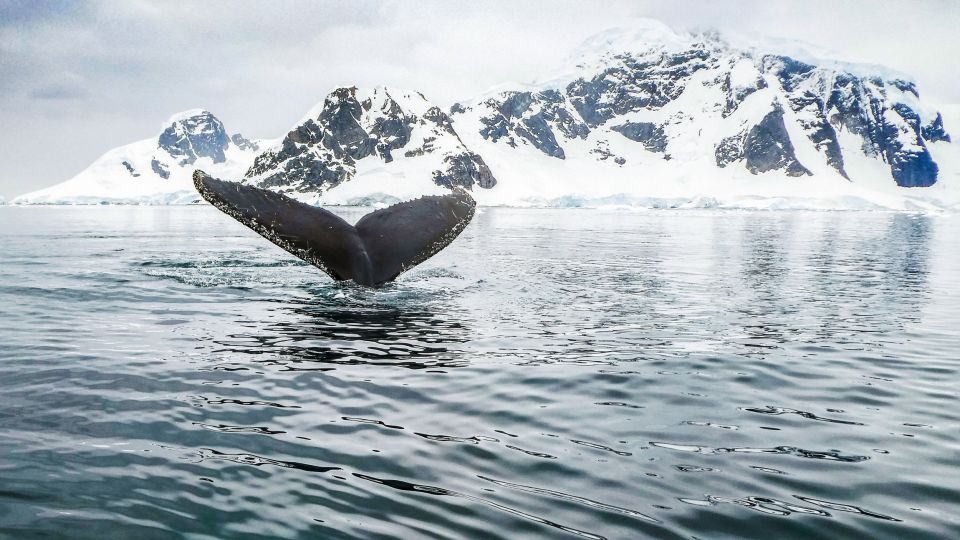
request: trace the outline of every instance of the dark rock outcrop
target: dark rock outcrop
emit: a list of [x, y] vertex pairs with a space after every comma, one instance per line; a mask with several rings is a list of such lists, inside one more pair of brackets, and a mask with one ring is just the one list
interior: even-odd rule
[[743, 160], [747, 169], [754, 174], [777, 170], [782, 170], [789, 176], [794, 177], [813, 174], [798, 161], [783, 120], [783, 109], [776, 105], [773, 110], [748, 131], [723, 139], [715, 149], [716, 164], [720, 167], [724, 167], [734, 162]]
[[625, 137], [631, 140], [642, 143], [646, 149], [652, 152], [665, 152], [667, 147], [667, 139], [662, 126], [657, 125], [649, 122], [627, 122], [621, 125], [612, 127], [611, 129], [620, 133]]
[[389, 110], [385, 111], [386, 116], [377, 118], [369, 133], [369, 137], [376, 141], [375, 148], [376, 153], [381, 156], [384, 161], [388, 163], [393, 160], [391, 151], [405, 147], [409, 142], [414, 123], [412, 119], [404, 115], [397, 104], [391, 100]]
[[344, 166], [344, 162], [337, 159], [333, 153], [328, 151], [306, 152], [288, 135], [280, 148], [257, 156], [253, 164], [246, 174], [247, 177], [264, 175], [257, 183], [260, 187], [271, 188], [288, 188], [294, 186], [297, 191], [310, 191], [335, 186], [352, 175], [352, 170]]
[[159, 176], [164, 179], [168, 179], [170, 175], [169, 170], [166, 165], [163, 164], [154, 158], [151, 162], [151, 168], [155, 174]]
[[446, 157], [443, 162], [447, 165], [446, 170], [438, 170], [433, 173], [433, 179], [436, 184], [447, 187], [459, 186], [470, 189], [475, 185], [485, 189], [493, 188], [497, 183], [489, 168], [478, 155], [465, 153]]
[[[507, 138], [506, 143], [514, 148], [517, 144], [515, 137], [525, 140], [546, 155], [560, 159], [565, 159], [565, 152], [558, 142], [557, 133], [561, 133], [567, 138], [585, 138], [589, 133], [589, 127], [567, 108], [563, 94], [556, 90], [548, 90], [540, 92], [508, 92], [499, 99], [491, 99], [484, 103], [493, 113], [480, 119], [483, 125], [479, 133], [485, 138], [495, 142], [502, 138]], [[465, 110], [460, 106], [456, 110], [461, 113]]]
[[744, 141], [746, 137], [746, 132], [742, 132], [735, 135], [722, 139], [715, 149], [715, 155], [717, 166], [722, 168], [743, 158], [744, 154]]
[[210, 157], [214, 163], [222, 163], [226, 161], [224, 153], [230, 141], [221, 121], [206, 111], [200, 111], [193, 115], [176, 120], [161, 133], [158, 140], [159, 148], [165, 150], [183, 166], [193, 164], [199, 157]]
[[[862, 137], [864, 154], [881, 158], [890, 165], [892, 175], [897, 184], [903, 187], [925, 187], [935, 184], [938, 174], [938, 169], [923, 140], [919, 115], [904, 103], [890, 103], [883, 91], [884, 84], [882, 80], [864, 78], [841, 72], [835, 77], [825, 109], [830, 112], [830, 122]], [[912, 84], [901, 81], [892, 81], [891, 86], [916, 95], [916, 89]]]
[[785, 56], [764, 56], [762, 63], [765, 71], [776, 75], [787, 96], [787, 103], [796, 115], [797, 121], [817, 150], [823, 154], [828, 164], [836, 170], [843, 177], [849, 179], [844, 167], [844, 162], [836, 131], [826, 115], [827, 105], [824, 99], [827, 82], [822, 71], [810, 64], [804, 63]]
[[922, 135], [925, 140], [931, 142], [951, 142], [951, 136], [945, 131], [942, 116], [938, 111], [936, 118], [927, 125], [922, 128]]
[[255, 142], [245, 138], [239, 133], [235, 133], [230, 138], [231, 142], [238, 148], [242, 150], [250, 150], [255, 151], [259, 150], [259, 145]]
[[744, 155], [747, 169], [754, 174], [775, 170], [784, 170], [788, 176], [810, 175], [811, 171], [798, 162], [783, 119], [783, 111], [778, 105], [747, 133], [744, 144]]
[[[289, 132], [278, 148], [269, 150], [258, 156], [246, 174], [247, 178], [259, 176], [258, 184], [262, 187], [292, 187], [298, 191], [309, 191], [332, 187], [352, 176], [355, 161], [371, 155], [379, 142], [364, 130], [358, 121], [363, 112], [363, 105], [356, 98], [356, 88], [340, 88], [326, 98], [322, 109], [317, 118], [308, 120]], [[385, 144], [385, 151], [389, 156], [389, 145]]]
[[123, 161], [122, 164], [130, 175], [133, 177], [139, 177], [140, 175], [135, 169], [132, 164], [127, 161]]
[[589, 79], [580, 78], [570, 83], [566, 88], [567, 95], [582, 119], [591, 127], [597, 126], [616, 116], [645, 109], [656, 110], [677, 98], [684, 91], [691, 75], [712, 65], [714, 61], [704, 44], [698, 44], [689, 50], [674, 54], [662, 54], [657, 60], [639, 59], [630, 54], [614, 55], [615, 65], [604, 70]]
[[921, 134], [919, 115], [905, 104], [897, 103], [889, 110], [881, 129], [881, 146], [885, 160], [890, 164], [894, 179], [901, 187], [927, 187], [935, 184], [939, 169], [928, 150]]

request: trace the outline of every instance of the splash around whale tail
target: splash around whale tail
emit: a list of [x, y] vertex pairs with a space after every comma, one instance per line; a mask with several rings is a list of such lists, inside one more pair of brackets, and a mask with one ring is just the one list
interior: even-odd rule
[[336, 280], [352, 280], [361, 285], [377, 286], [395, 279], [398, 275], [433, 256], [453, 241], [472, 220], [476, 204], [470, 194], [459, 188], [444, 196], [427, 196], [393, 205], [366, 215], [354, 226], [327, 210], [300, 202], [281, 194], [251, 186], [216, 179], [197, 169], [193, 176], [194, 185], [202, 197], [217, 208], [292, 254], [316, 266]]

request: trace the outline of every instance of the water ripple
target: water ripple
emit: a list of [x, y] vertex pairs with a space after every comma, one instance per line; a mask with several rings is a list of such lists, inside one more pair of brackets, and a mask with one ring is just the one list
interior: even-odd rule
[[716, 447], [676, 444], [664, 442], [656, 442], [650, 441], [651, 446], [685, 452], [690, 452], [704, 454], [721, 454], [730, 453], [791, 455], [803, 458], [848, 462], [853, 463], [868, 460], [870, 456], [849, 455], [836, 451], [826, 451], [810, 450], [788, 446], [780, 446], [768, 448], [748, 447]]
[[[0, 486], [0, 537], [21, 538], [395, 538], [955, 538], [958, 534], [956, 470], [960, 326], [960, 219], [902, 214], [708, 211], [630, 212], [485, 209], [450, 247], [387, 286], [375, 290], [335, 282], [207, 207], [72, 209], [0, 207]], [[363, 211], [338, 209], [354, 221]]]

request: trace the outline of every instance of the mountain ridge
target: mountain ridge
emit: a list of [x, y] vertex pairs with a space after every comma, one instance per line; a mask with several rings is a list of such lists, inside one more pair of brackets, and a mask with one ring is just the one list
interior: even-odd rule
[[[226, 132], [212, 114], [192, 127], [189, 120], [207, 111], [190, 111], [161, 134], [158, 144], [170, 157], [151, 170], [155, 175], [170, 174], [171, 159], [183, 171], [204, 160], [208, 173], [283, 192], [314, 204], [366, 204], [395, 201], [457, 185], [472, 189], [480, 204], [536, 206], [616, 204], [647, 206], [757, 206], [757, 199], [769, 199], [772, 206], [822, 199], [828, 207], [960, 208], [960, 156], [942, 113], [921, 101], [916, 85], [896, 74], [835, 62], [815, 63], [765, 51], [759, 46], [735, 46], [716, 33], [680, 34], [657, 22], [635, 28], [615, 30], [589, 38], [571, 58], [569, 69], [542, 82], [494, 91], [441, 110], [419, 92], [386, 88], [339, 87], [318, 104], [282, 138], [256, 143]], [[247, 160], [247, 167], [219, 168], [231, 146]], [[11, 202], [31, 202], [30, 193]], [[184, 139], [177, 129], [190, 131], [192, 138]], [[142, 165], [125, 172], [142, 174]]]

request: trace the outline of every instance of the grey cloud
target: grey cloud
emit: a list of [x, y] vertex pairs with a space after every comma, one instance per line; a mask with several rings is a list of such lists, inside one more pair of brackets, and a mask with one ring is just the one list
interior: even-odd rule
[[82, 12], [87, 8], [82, 3], [71, 0], [5, 0], [0, 5], [0, 26], [18, 26], [35, 23]]
[[77, 99], [85, 96], [86, 92], [79, 88], [72, 86], [54, 84], [36, 88], [30, 92], [30, 97], [42, 100], [58, 100]]

